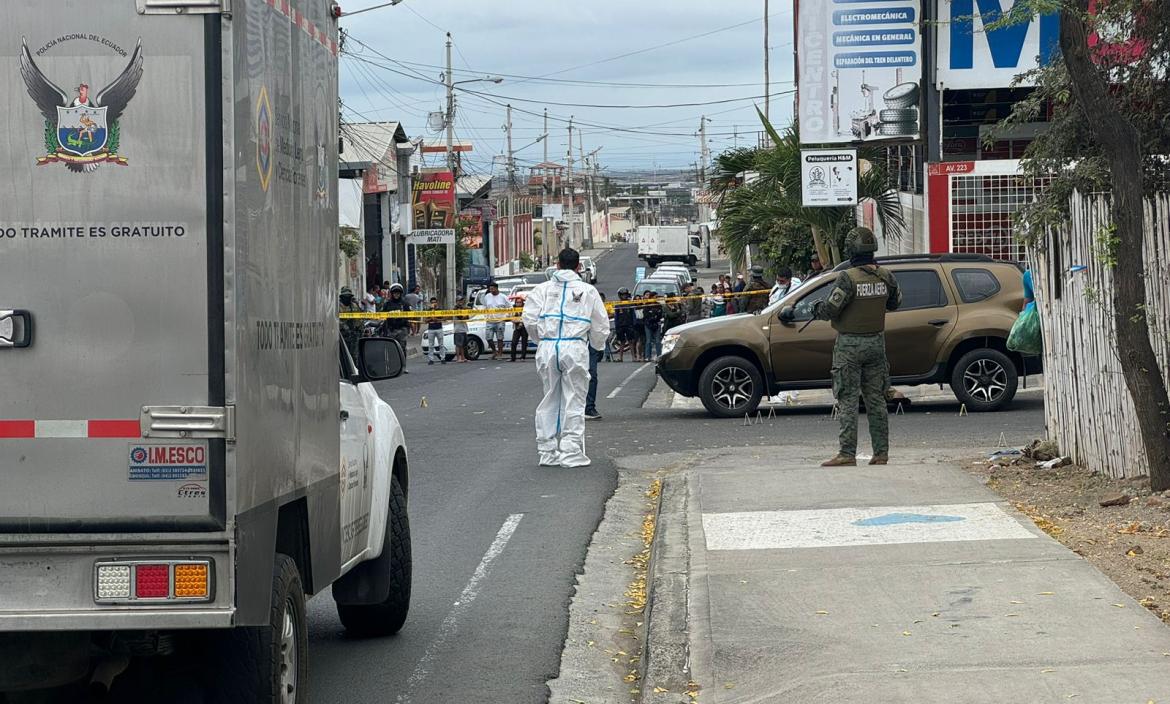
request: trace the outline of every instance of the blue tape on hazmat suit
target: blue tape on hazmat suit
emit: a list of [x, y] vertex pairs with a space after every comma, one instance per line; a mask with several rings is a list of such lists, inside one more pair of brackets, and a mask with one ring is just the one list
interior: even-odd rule
[[584, 451], [584, 408], [589, 382], [589, 346], [602, 350], [610, 328], [608, 314], [596, 289], [582, 281], [575, 271], [557, 270], [549, 281], [539, 284], [525, 299], [523, 322], [532, 338], [540, 343], [535, 358], [545, 394], [535, 412], [537, 447], [542, 465], [583, 466], [591, 463]]

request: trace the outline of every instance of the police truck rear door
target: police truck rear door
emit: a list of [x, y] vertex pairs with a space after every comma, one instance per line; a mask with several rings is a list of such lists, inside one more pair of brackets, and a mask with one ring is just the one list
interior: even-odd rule
[[222, 523], [224, 434], [222, 250], [220, 100], [206, 98], [220, 82], [219, 51], [206, 31], [204, 15], [138, 14], [134, 0], [81, 3], [71, 0], [40, 0], [8, 9], [0, 44], [0, 77], [6, 120], [0, 157], [0, 417], [0, 532], [89, 532], [214, 529]]

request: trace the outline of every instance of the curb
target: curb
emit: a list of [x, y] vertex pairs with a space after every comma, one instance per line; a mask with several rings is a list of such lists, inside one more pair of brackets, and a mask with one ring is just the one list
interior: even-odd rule
[[656, 515], [656, 529], [651, 549], [647, 583], [647, 599], [642, 653], [643, 669], [639, 702], [654, 704], [690, 704], [697, 692], [693, 685], [689, 644], [689, 585], [690, 559], [687, 515], [688, 481], [686, 475], [681, 473], [661, 478], [662, 483]]

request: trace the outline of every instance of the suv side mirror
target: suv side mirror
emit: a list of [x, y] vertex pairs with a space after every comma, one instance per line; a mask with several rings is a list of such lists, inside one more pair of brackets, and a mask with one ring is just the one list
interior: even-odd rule
[[795, 319], [795, 311], [792, 305], [783, 307], [779, 312], [778, 318], [782, 323], [791, 325]]
[[396, 378], [402, 374], [405, 363], [404, 351], [395, 339], [373, 337], [359, 339], [359, 364], [363, 375], [370, 381], [378, 381]]

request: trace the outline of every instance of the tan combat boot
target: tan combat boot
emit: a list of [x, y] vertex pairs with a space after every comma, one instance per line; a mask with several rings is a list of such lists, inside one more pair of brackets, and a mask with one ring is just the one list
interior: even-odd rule
[[851, 466], [856, 466], [856, 459], [855, 457], [842, 454], [839, 454], [834, 457], [826, 461], [821, 464], [822, 467]]
[[888, 465], [888, 454], [884, 453], [879, 454], [874, 454], [870, 460], [869, 465]]

